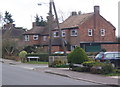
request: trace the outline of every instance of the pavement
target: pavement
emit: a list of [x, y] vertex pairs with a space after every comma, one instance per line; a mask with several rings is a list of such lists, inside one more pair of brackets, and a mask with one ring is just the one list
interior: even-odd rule
[[72, 71], [67, 68], [51, 68], [46, 65], [39, 65], [41, 64], [37, 65], [39, 64], [36, 65], [24, 64], [20, 62], [18, 62], [11, 60], [2, 59], [2, 61], [0, 58], [0, 62], [5, 63], [11, 64], [13, 65], [17, 65], [19, 66], [28, 68], [34, 70], [47, 73], [51, 74], [58, 75], [74, 79], [79, 80], [90, 82], [99, 84], [104, 85], [119, 85], [120, 87], [120, 77], [118, 76], [105, 76], [101, 75], [93, 74], [82, 72], [78, 72]]

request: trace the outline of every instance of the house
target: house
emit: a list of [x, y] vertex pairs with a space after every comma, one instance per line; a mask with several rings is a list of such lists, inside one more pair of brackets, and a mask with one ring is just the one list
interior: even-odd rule
[[[87, 52], [98, 52], [103, 49], [105, 49], [108, 51], [118, 51], [118, 47], [120, 44], [116, 42], [116, 37], [115, 33], [116, 29], [113, 25], [102, 16], [100, 14], [100, 7], [98, 6], [94, 6], [94, 12], [90, 13], [87, 13], [83, 14], [80, 12], [72, 12], [70, 16], [64, 21], [61, 23], [60, 24], [60, 28], [62, 32], [62, 36], [64, 43], [65, 47], [66, 45], [66, 50], [69, 51], [73, 50], [76, 46], [80, 46], [81, 47]], [[26, 45], [31, 45], [38, 46], [42, 47], [48, 51], [49, 41], [50, 40], [49, 35], [49, 27], [47, 26], [36, 26], [35, 21], [33, 24], [33, 28], [30, 30], [29, 30], [23, 34], [25, 39], [24, 42], [25, 40]], [[58, 26], [57, 28], [54, 20], [54, 26], [52, 30], [52, 52], [59, 51], [63, 51], [62, 44], [61, 45], [60, 33], [58, 29]]]
[[[116, 29], [113, 25], [102, 16], [100, 14], [100, 7], [98, 6], [94, 6], [94, 12], [90, 13], [81, 14], [80, 11], [77, 15], [77, 12], [72, 12], [71, 16], [68, 17], [64, 22], [60, 24], [60, 28], [62, 31], [62, 36], [64, 40], [67, 44], [67, 50], [73, 50], [76, 46], [80, 46], [81, 47], [87, 52], [98, 52], [104, 49], [107, 51], [118, 51], [118, 46], [120, 46], [120, 43], [117, 43], [116, 41], [116, 37], [115, 33]], [[59, 36], [58, 28], [57, 27], [52, 31], [53, 33], [53, 37], [57, 39]], [[59, 50], [58, 48], [57, 50]]]
[[26, 30], [21, 27], [16, 27], [15, 24], [9, 23], [7, 24], [5, 24], [2, 28], [1, 30], [0, 28], [0, 32], [2, 32], [2, 36], [1, 34], [2, 38], [2, 43], [4, 50], [3, 48], [3, 53], [4, 57], [6, 55], [12, 55], [13, 53], [13, 52], [21, 50], [24, 45], [23, 39], [23, 35], [22, 35], [25, 31]]
[[9, 23], [10, 24], [6, 24], [2, 27], [1, 31], [2, 29], [2, 38], [5, 39], [12, 39], [16, 41], [20, 41], [21, 40], [22, 42], [23, 36], [24, 35], [22, 35], [25, 31], [26, 30], [21, 27], [15, 27], [15, 24]]

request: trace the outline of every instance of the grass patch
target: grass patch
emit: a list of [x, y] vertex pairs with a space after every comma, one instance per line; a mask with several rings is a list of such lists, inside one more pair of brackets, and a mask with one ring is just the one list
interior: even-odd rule
[[106, 74], [105, 76], [120, 76], [120, 73], [108, 73], [110, 74]]
[[25, 63], [29, 64], [48, 64], [48, 62], [36, 61], [30, 61]]
[[120, 76], [120, 69], [114, 69], [113, 73], [104, 74], [107, 76]]

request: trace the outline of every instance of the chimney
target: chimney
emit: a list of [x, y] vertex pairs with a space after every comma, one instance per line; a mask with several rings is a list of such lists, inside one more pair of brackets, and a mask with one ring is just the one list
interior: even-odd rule
[[36, 22], [33, 22], [32, 25], [32, 27], [35, 27], [36, 26]]
[[79, 10], [78, 15], [81, 15], [83, 13], [80, 11]]
[[100, 11], [99, 8], [100, 10], [99, 6], [94, 6], [94, 12], [95, 14], [99, 14]]
[[75, 12], [74, 10], [72, 13], [71, 11], [71, 16], [76, 16], [77, 14], [76, 10]]

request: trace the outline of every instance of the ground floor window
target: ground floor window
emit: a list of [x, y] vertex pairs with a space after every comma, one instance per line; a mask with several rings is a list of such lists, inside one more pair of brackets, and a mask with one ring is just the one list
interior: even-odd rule
[[71, 51], [73, 50], [78, 46], [76, 45], [72, 45], [71, 47]]

